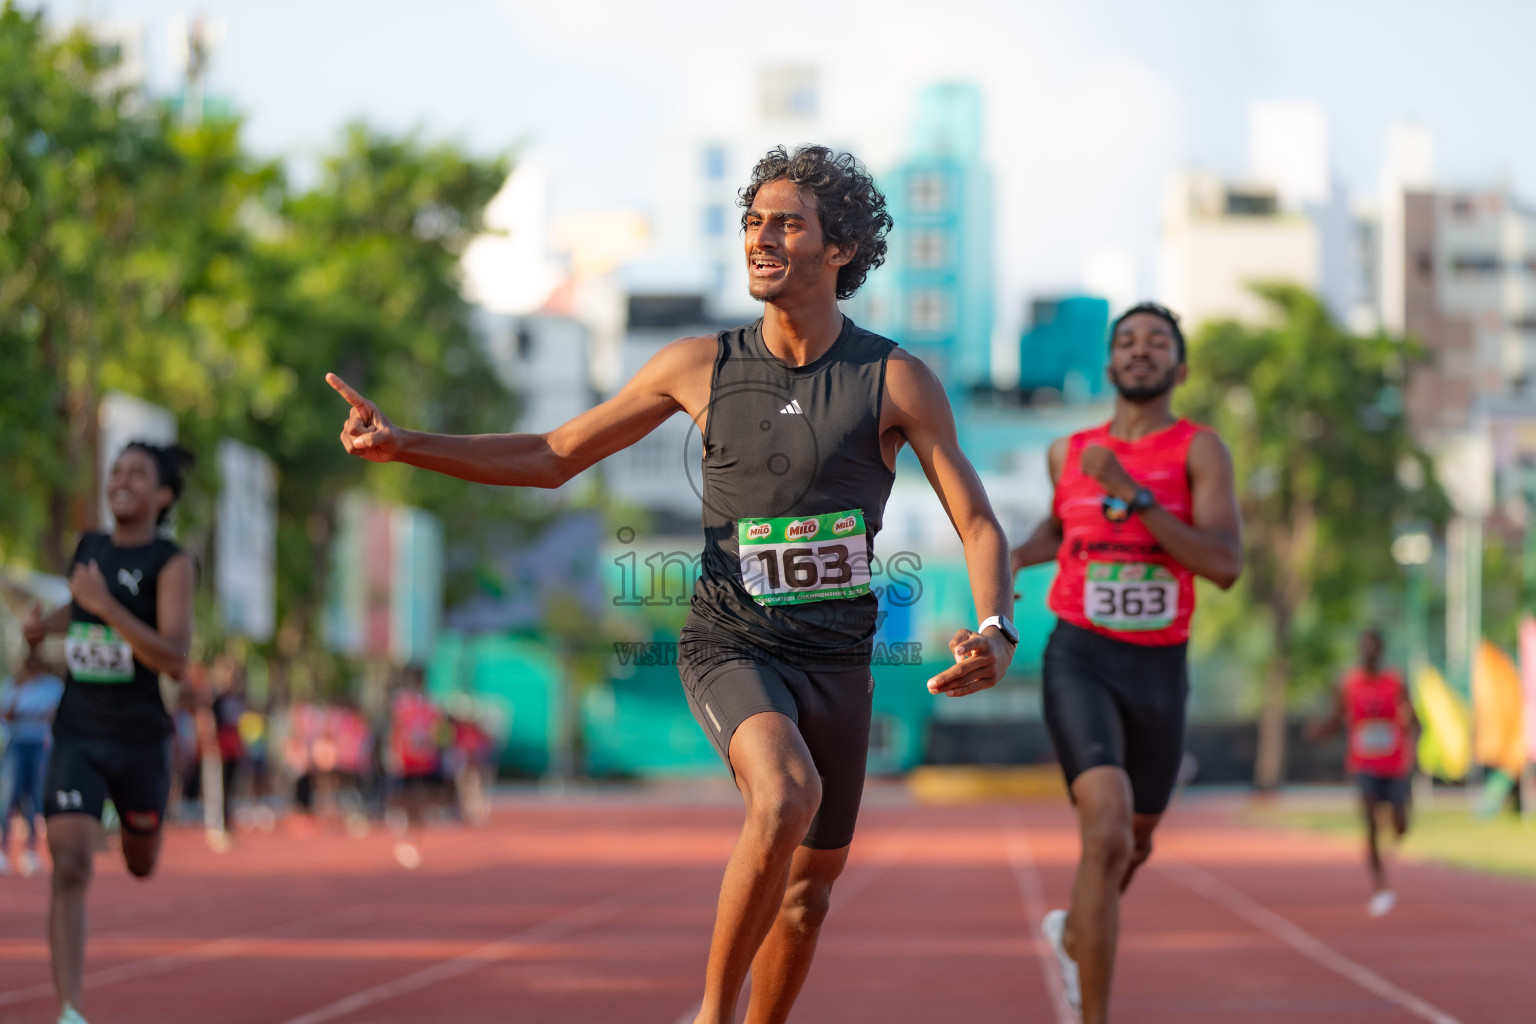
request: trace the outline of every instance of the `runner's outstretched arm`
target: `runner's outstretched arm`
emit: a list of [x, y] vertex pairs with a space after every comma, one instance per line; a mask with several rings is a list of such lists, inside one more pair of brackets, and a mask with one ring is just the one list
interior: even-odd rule
[[615, 396], [546, 434], [516, 434], [448, 435], [407, 430], [394, 425], [379, 409], [334, 373], [327, 375], [327, 382], [353, 406], [340, 436], [347, 452], [375, 462], [400, 462], [474, 482], [506, 486], [557, 487], [602, 459], [639, 441], [686, 404], [677, 398], [682, 388], [696, 389], [701, 368], [707, 401], [708, 375], [715, 354], [716, 338], [708, 336], [678, 340], [659, 351]]
[[[1010, 551], [1010, 570], [1015, 574], [1023, 568], [1056, 560], [1063, 536], [1062, 524], [1052, 508], [1025, 541]], [[1068, 438], [1058, 438], [1050, 444], [1047, 454], [1048, 469], [1053, 488], [1059, 479], [1066, 455], [1068, 443]]]
[[[1186, 465], [1190, 482], [1193, 524], [1187, 524], [1157, 504], [1138, 513], [1144, 525], [1170, 556], [1191, 571], [1226, 589], [1234, 584], [1242, 569], [1241, 521], [1235, 491], [1231, 453], [1216, 435], [1202, 431], [1191, 442]], [[1107, 494], [1130, 503], [1140, 486], [1108, 448], [1092, 444], [1082, 452], [1082, 472], [1096, 480]]]
[[70, 576], [71, 591], [77, 605], [109, 625], [128, 643], [138, 661], [160, 673], [179, 679], [186, 667], [192, 633], [192, 600], [194, 573], [190, 556], [183, 552], [175, 555], [160, 569], [156, 600], [158, 627], [141, 619], [110, 594], [105, 578], [95, 561], [76, 564]]
[[70, 620], [70, 604], [66, 603], [46, 614], [41, 613], [41, 605], [34, 605], [23, 627], [24, 640], [29, 647], [35, 647], [42, 643], [49, 634], [61, 634], [67, 632]]
[[[953, 416], [943, 387], [929, 368], [916, 358], [898, 349], [887, 359], [886, 400], [893, 414], [888, 422], [913, 449], [962, 542], [977, 614], [981, 621], [997, 614], [1012, 619], [1013, 603], [1006, 539], [976, 472], [959, 447]], [[949, 643], [958, 663], [928, 681], [930, 692], [961, 696], [996, 685], [1008, 669], [1015, 649], [994, 626], [981, 633], [961, 628]]]

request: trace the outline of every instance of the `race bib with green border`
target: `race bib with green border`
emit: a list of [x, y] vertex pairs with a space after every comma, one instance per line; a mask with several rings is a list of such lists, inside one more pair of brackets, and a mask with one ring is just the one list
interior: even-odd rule
[[134, 679], [135, 669], [131, 646], [107, 625], [73, 622], [69, 626], [65, 641], [65, 656], [70, 673], [77, 681], [97, 683], [125, 683]]
[[1365, 719], [1356, 723], [1351, 733], [1351, 744], [1353, 755], [1362, 758], [1376, 758], [1388, 755], [1396, 751], [1399, 745], [1400, 725], [1393, 719]]
[[856, 597], [869, 593], [871, 577], [863, 512], [859, 509], [813, 516], [737, 520], [741, 578], [746, 591], [761, 605], [784, 605]]
[[1128, 632], [1154, 631], [1170, 627], [1178, 616], [1179, 583], [1165, 566], [1133, 562], [1091, 562], [1087, 565], [1084, 592], [1084, 615], [1092, 623], [1103, 628]]

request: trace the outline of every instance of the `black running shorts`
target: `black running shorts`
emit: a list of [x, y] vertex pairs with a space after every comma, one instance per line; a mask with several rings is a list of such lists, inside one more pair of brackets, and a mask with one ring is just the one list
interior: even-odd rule
[[171, 774], [170, 740], [128, 742], [65, 736], [55, 737], [45, 783], [44, 816], [79, 813], [101, 819], [105, 800], [110, 797], [125, 830], [139, 835], [153, 835], [161, 828], [169, 794]]
[[864, 784], [871, 718], [873, 679], [868, 666], [815, 670], [799, 669], [751, 646], [689, 629], [683, 634], [679, 650], [679, 671], [692, 713], [729, 767], [729, 745], [736, 729], [748, 718], [763, 712], [779, 712], [794, 721], [809, 750], [822, 782], [822, 802], [801, 845], [814, 849], [836, 850], [851, 844]]
[[1043, 704], [1045, 721], [1068, 785], [1089, 768], [1104, 766], [1122, 767], [1130, 778], [1136, 814], [1157, 815], [1165, 811], [1175, 787], [1182, 759], [1187, 691], [1186, 645], [1150, 646], [1131, 643], [1059, 621], [1047, 644], [1043, 658]]
[[1410, 779], [1408, 775], [1390, 776], [1362, 772], [1356, 774], [1356, 781], [1363, 801], [1368, 804], [1385, 803], [1400, 811], [1406, 810], [1410, 797]]

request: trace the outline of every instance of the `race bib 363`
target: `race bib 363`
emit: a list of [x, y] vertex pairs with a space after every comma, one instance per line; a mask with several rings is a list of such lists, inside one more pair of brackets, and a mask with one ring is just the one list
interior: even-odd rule
[[1092, 623], [1103, 628], [1127, 632], [1152, 631], [1170, 627], [1178, 616], [1179, 584], [1171, 572], [1164, 566], [1132, 562], [1089, 562], [1086, 571], [1084, 594], [1084, 615]]

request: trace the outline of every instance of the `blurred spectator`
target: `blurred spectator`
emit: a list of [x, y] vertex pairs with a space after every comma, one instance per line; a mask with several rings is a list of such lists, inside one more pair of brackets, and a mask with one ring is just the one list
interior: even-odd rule
[[420, 864], [419, 848], [411, 833], [419, 831], [428, 801], [443, 788], [443, 751], [446, 720], [424, 691], [424, 675], [421, 667], [412, 665], [405, 669], [401, 685], [391, 702], [390, 729], [385, 758], [386, 771], [390, 781], [390, 806], [386, 820], [397, 837], [396, 858], [404, 868], [413, 869]]
[[240, 721], [246, 710], [244, 669], [229, 655], [221, 655], [214, 661], [212, 674], [213, 692], [211, 706], [222, 786], [222, 823], [224, 833], [229, 833], [234, 827], [234, 802], [242, 778], [246, 755], [245, 743], [240, 730]]
[[445, 756], [445, 775], [451, 784], [461, 820], [472, 825], [483, 825], [489, 815], [487, 789], [494, 772], [496, 753], [495, 741], [477, 719], [472, 699], [461, 694], [448, 714], [451, 738]]
[[31, 876], [39, 867], [37, 852], [38, 820], [42, 812], [43, 789], [48, 755], [51, 744], [51, 724], [63, 692], [63, 683], [34, 650], [30, 648], [15, 679], [0, 689], [0, 717], [5, 721], [8, 733], [0, 779], [0, 874], [10, 873], [10, 822], [13, 812], [22, 813], [27, 827], [26, 845], [19, 862], [19, 871], [25, 876]]

